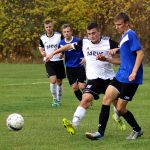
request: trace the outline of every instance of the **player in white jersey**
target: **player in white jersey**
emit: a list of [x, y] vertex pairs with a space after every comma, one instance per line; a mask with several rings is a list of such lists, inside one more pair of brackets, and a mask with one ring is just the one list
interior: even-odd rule
[[[65, 78], [65, 70], [64, 66], [63, 59], [60, 59], [58, 55], [55, 55], [54, 57], [48, 60], [45, 64], [47, 75], [49, 79], [50, 83], [50, 91], [52, 95], [53, 99], [52, 106], [60, 106], [61, 99], [62, 93], [62, 79]], [[61, 34], [57, 32], [54, 32], [53, 28], [53, 24], [51, 20], [48, 19], [44, 21], [44, 26], [46, 33], [40, 37], [39, 51], [43, 57], [44, 62], [46, 57], [46, 56], [52, 52], [56, 49], [57, 49], [61, 40]]]
[[72, 48], [77, 50], [82, 49], [86, 63], [86, 74], [88, 81], [82, 97], [82, 99], [73, 116], [72, 122], [71, 122], [64, 118], [63, 123], [67, 130], [70, 134], [75, 134], [75, 131], [83, 117], [84, 117], [86, 110], [90, 105], [92, 100], [95, 99], [95, 100], [99, 99], [99, 94], [104, 94], [106, 89], [113, 78], [115, 74], [111, 63], [115, 63], [116, 59], [110, 58], [110, 62], [106, 62], [102, 61], [96, 59], [96, 56], [100, 54], [106, 56], [104, 57], [109, 57], [108, 52], [110, 49], [117, 48], [118, 44], [107, 37], [102, 37], [101, 34], [99, 26], [95, 23], [90, 23], [87, 27], [87, 31], [88, 39], [85, 39], [81, 40], [75, 44], [71, 44], [64, 46], [48, 55], [46, 59], [52, 58], [53, 56], [54, 55], [60, 52], [65, 51]]

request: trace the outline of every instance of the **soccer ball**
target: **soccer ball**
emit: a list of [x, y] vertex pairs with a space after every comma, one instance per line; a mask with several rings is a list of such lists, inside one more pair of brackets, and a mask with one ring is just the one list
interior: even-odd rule
[[24, 118], [22, 117], [23, 116], [17, 113], [12, 113], [14, 114], [10, 114], [6, 120], [6, 124], [8, 128], [9, 129], [15, 131], [21, 130], [23, 128], [24, 122]]

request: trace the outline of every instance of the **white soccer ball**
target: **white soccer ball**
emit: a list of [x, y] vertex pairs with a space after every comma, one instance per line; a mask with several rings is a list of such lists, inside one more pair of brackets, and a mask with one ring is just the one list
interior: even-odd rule
[[12, 113], [14, 114], [10, 114], [6, 120], [6, 124], [8, 128], [9, 129], [15, 131], [21, 130], [23, 128], [24, 122], [24, 118], [22, 117], [23, 116], [17, 113]]

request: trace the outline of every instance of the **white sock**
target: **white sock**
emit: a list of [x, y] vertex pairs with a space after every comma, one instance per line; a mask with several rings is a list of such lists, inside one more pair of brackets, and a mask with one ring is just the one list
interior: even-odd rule
[[115, 106], [113, 107], [114, 113], [114, 115], [115, 119], [119, 121], [120, 119], [120, 115], [119, 115], [117, 110]]
[[76, 128], [77, 128], [80, 122], [84, 116], [86, 111], [86, 109], [80, 106], [78, 106], [75, 112], [73, 117], [72, 122]]
[[57, 98], [56, 91], [56, 84], [54, 84], [50, 83], [50, 91], [54, 100], [55, 99]]
[[63, 88], [62, 87], [62, 83], [61, 85], [57, 85], [56, 91], [57, 97], [57, 101], [61, 101], [62, 93]]

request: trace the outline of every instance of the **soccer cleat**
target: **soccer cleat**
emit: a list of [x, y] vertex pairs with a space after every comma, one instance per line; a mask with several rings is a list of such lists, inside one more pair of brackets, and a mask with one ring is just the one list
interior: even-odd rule
[[130, 140], [134, 140], [142, 136], [140, 135], [143, 135], [143, 131], [141, 130], [138, 132], [137, 132], [133, 130], [130, 135], [125, 139]]
[[56, 103], [58, 107], [61, 106], [61, 102], [60, 101], [56, 101]]
[[57, 107], [58, 105], [57, 101], [58, 100], [54, 99], [53, 98], [52, 107]]
[[126, 126], [124, 122], [119, 118], [117, 118], [116, 119], [115, 114], [113, 114], [112, 117], [115, 122], [117, 122], [117, 123], [119, 127], [122, 131], [126, 130]]
[[91, 132], [86, 132], [85, 134], [88, 139], [95, 140], [99, 140], [103, 138], [103, 134], [102, 136], [99, 132], [89, 133]]
[[61, 102], [55, 99], [53, 99], [52, 106], [53, 107], [57, 107], [61, 106]]
[[65, 118], [63, 118], [62, 122], [63, 120], [63, 126], [66, 128], [67, 132], [71, 134], [72, 135], [76, 134], [75, 133], [75, 126], [69, 121]]

